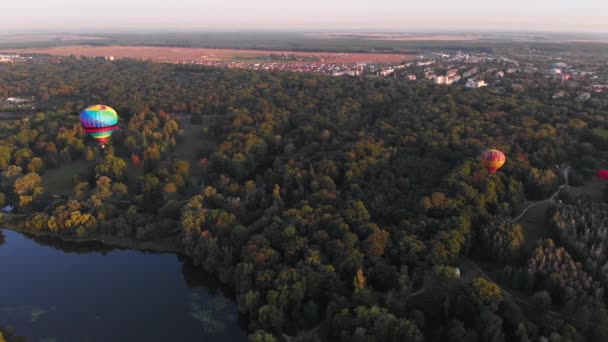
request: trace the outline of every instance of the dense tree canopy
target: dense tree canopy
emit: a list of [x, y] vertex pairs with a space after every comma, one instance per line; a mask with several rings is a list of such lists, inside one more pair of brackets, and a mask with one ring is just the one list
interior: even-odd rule
[[[250, 318], [251, 341], [273, 341], [279, 335], [313, 330], [330, 340], [401, 341], [445, 340], [466, 341], [537, 340], [540, 336], [580, 340], [603, 334], [584, 322], [608, 323], [602, 286], [606, 283], [600, 266], [605, 258], [598, 245], [590, 252], [577, 250], [592, 240], [583, 222], [575, 234], [560, 226], [561, 217], [568, 217], [568, 208], [555, 213], [556, 230], [563, 236], [565, 248], [545, 240], [530, 256], [523, 251], [523, 228], [505, 218], [521, 210], [525, 198], [542, 199], [552, 194], [561, 176], [552, 165], [569, 162], [585, 176], [602, 160], [606, 132], [605, 113], [581, 104], [548, 104], [535, 94], [500, 95], [484, 89], [468, 89], [382, 79], [333, 78], [322, 75], [183, 67], [122, 60], [114, 62], [69, 59], [59, 64], [19, 64], [0, 68], [0, 94], [34, 96], [43, 112], [15, 122], [0, 123], [0, 148], [1, 190], [7, 201], [30, 213], [25, 228], [64, 235], [95, 236], [111, 235], [140, 240], [176, 238], [181, 252], [234, 288], [240, 310]], [[505, 266], [501, 278], [529, 293], [546, 290], [534, 300], [548, 308], [553, 303], [581, 320], [568, 323], [562, 316], [544, 319], [506, 298], [497, 284], [458, 268], [464, 256], [484, 253]], [[111, 103], [122, 119], [107, 151], [99, 151], [77, 123], [77, 110], [95, 102]], [[41, 187], [39, 174], [77, 160], [89, 160], [91, 167], [74, 177], [72, 196], [51, 201]], [[506, 165], [491, 177], [480, 164], [479, 153], [489, 147], [501, 148], [508, 156]], [[194, 126], [197, 133], [191, 146], [185, 131]], [[593, 254], [584, 266], [577, 259]], [[583, 304], [592, 315], [575, 309]], [[212, 139], [212, 151], [202, 146]]]

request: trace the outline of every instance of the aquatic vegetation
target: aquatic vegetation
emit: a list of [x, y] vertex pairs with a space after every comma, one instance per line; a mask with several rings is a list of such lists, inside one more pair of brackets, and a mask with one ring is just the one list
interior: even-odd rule
[[25, 316], [30, 318], [32, 322], [36, 322], [42, 316], [56, 310], [56, 306], [47, 307], [49, 308], [44, 308], [36, 306], [26, 305], [15, 307], [4, 307], [0, 308], [0, 314], [11, 316]]
[[204, 331], [209, 334], [216, 334], [225, 331], [227, 323], [236, 320], [236, 310], [230, 310], [228, 305], [229, 301], [224, 298], [215, 298], [208, 302], [208, 306], [203, 309], [202, 305], [205, 301], [201, 299], [201, 295], [197, 293], [191, 294], [190, 311], [192, 317], [201, 323]]

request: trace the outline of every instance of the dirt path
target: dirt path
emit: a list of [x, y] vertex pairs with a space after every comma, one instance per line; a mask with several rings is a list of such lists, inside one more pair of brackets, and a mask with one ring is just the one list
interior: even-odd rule
[[[517, 302], [530, 306], [533, 306], [529, 301], [513, 294], [502, 287], [485, 272], [471, 259], [463, 257], [462, 261], [459, 266], [464, 269], [469, 269], [473, 268], [478, 275], [496, 284], [503, 293]], [[571, 166], [566, 166], [562, 171], [565, 182], [561, 185], [558, 188], [549, 198], [539, 201], [528, 206], [522, 211], [522, 213], [512, 220], [513, 223], [519, 220], [527, 213], [529, 209], [546, 202], [553, 201], [558, 194], [565, 188], [567, 187], [569, 183], [568, 177]], [[582, 321], [569, 316], [567, 316], [555, 311], [548, 311], [548, 314], [561, 319], [587, 325], [594, 325], [595, 323], [588, 321]]]
[[[530, 306], [534, 306], [529, 301], [515, 295], [505, 289], [506, 288], [501, 287], [499, 283], [495, 281], [486, 273], [473, 261], [465, 257], [462, 260], [461, 265], [465, 269], [467, 264], [471, 265], [473, 267], [480, 277], [482, 277], [490, 281], [498, 286], [502, 293], [503, 293], [517, 302]], [[595, 323], [590, 321], [582, 321], [569, 316], [567, 316], [555, 311], [549, 311], [546, 313], [555, 317], [568, 321], [569, 321], [587, 325], [595, 325]]]
[[523, 209], [522, 213], [511, 221], [513, 223], [517, 221], [523, 217], [529, 209], [533, 207], [541, 204], [547, 202], [552, 201], [564, 188], [568, 186], [568, 174], [571, 169], [569, 165], [563, 171], [562, 170], [565, 181], [566, 182], [562, 185], [558, 186], [558, 189], [548, 198], [532, 204]]

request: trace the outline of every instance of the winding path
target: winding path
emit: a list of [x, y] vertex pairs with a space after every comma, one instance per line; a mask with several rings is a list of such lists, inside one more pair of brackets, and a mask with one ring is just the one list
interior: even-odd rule
[[548, 198], [532, 204], [526, 207], [519, 216], [518, 216], [511, 221], [513, 223], [517, 221], [523, 217], [529, 209], [540, 204], [551, 201], [561, 192], [561, 190], [568, 186], [568, 174], [570, 170], [570, 166], [567, 166], [563, 171], [562, 170], [565, 181], [566, 182], [562, 185], [558, 186], [558, 189]]
[[[526, 207], [519, 216], [518, 216], [511, 221], [513, 223], [517, 221], [523, 217], [529, 209], [542, 203], [552, 201], [562, 190], [568, 186], [569, 182], [569, 171], [571, 170], [571, 166], [566, 166], [562, 171], [563, 176], [565, 181], [563, 185], [558, 186], [558, 188], [549, 198], [532, 204]], [[511, 293], [502, 287], [496, 282], [473, 261], [467, 257], [463, 257], [463, 261], [473, 266], [478, 273], [483, 277], [496, 284], [502, 292], [516, 301], [528, 305], [532, 305], [530, 302]], [[555, 311], [547, 311], [548, 314], [562, 319], [588, 325], [595, 325], [594, 322], [579, 320], [569, 316], [567, 316]]]
[[[512, 298], [516, 301], [526, 305], [533, 306], [530, 302], [515, 295], [511, 293], [502, 287], [496, 282], [487, 274], [473, 261], [463, 256], [463, 261], [473, 266], [479, 273], [483, 277], [495, 284], [503, 293]], [[595, 323], [590, 321], [585, 321], [579, 320], [569, 316], [567, 316], [555, 311], [548, 311], [547, 313], [558, 318], [570, 321], [588, 325], [595, 325]]]

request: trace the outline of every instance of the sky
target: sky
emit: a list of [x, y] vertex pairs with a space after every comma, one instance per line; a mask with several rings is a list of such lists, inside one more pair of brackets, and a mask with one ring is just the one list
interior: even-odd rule
[[408, 1], [403, 0], [220, 0], [5, 0], [0, 6], [0, 32], [25, 32], [49, 30], [67, 32], [89, 32], [144, 30], [158, 31], [171, 30], [286, 30], [402, 30], [406, 31], [477, 30], [500, 30], [517, 31], [528, 30], [574, 32], [608, 32], [608, 1], [602, 0], [457, 0]]

